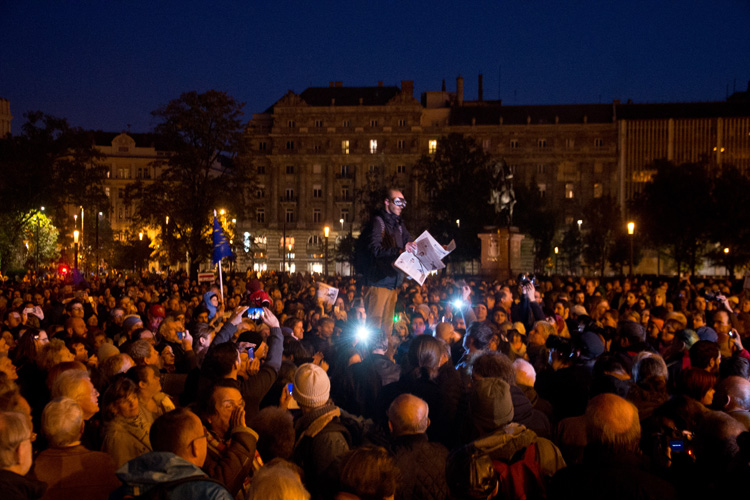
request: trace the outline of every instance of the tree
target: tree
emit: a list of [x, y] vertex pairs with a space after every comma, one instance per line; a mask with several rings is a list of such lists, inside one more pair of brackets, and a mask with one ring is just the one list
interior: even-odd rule
[[[750, 213], [747, 209], [750, 204], [750, 178], [744, 175], [735, 167], [726, 165], [721, 167], [718, 177], [714, 178], [711, 194], [712, 215], [708, 231], [712, 241], [716, 243], [716, 248], [709, 256], [715, 261], [721, 262], [733, 273], [736, 266], [745, 266], [750, 260]], [[730, 250], [725, 253], [724, 248]]]
[[657, 161], [654, 166], [657, 171], [651, 182], [647, 183], [641, 195], [633, 205], [637, 211], [644, 233], [655, 246], [668, 248], [680, 271], [684, 264], [693, 274], [701, 261], [712, 223], [711, 180], [704, 165], [691, 163], [678, 165], [665, 161]]
[[253, 179], [249, 169], [243, 168], [241, 141], [244, 126], [241, 120], [243, 104], [223, 92], [211, 90], [201, 94], [194, 91], [185, 93], [152, 113], [160, 122], [156, 127], [156, 132], [161, 135], [170, 157], [156, 165], [162, 169], [154, 182], [147, 186], [139, 182], [129, 188], [125, 200], [137, 202], [135, 224], [162, 229], [157, 243], [166, 250], [172, 261], [188, 254], [191, 266], [191, 274], [197, 273], [197, 264], [209, 255], [211, 248], [210, 232], [213, 210], [223, 207], [239, 217], [244, 217], [248, 194]]
[[536, 181], [529, 185], [519, 184], [514, 188], [517, 202], [514, 213], [514, 222], [522, 233], [528, 234], [534, 240], [534, 272], [543, 272], [546, 263], [552, 251], [552, 243], [557, 227], [557, 218], [555, 213], [536, 187]]
[[9, 253], [19, 246], [23, 228], [43, 206], [64, 233], [68, 232], [70, 222], [65, 215], [65, 208], [69, 206], [81, 206], [87, 209], [107, 207], [108, 202], [102, 186], [108, 169], [100, 163], [101, 155], [95, 147], [89, 134], [81, 129], [70, 126], [65, 119], [52, 117], [41, 112], [32, 112], [25, 115], [26, 121], [19, 136], [10, 136], [0, 139], [0, 215], [0, 268], [10, 262]]
[[569, 272], [576, 273], [580, 265], [580, 260], [583, 248], [582, 237], [581, 232], [576, 223], [571, 223], [565, 232], [560, 247], [563, 260], [566, 264]]
[[587, 263], [599, 269], [600, 276], [604, 276], [606, 264], [616, 235], [622, 231], [623, 224], [618, 205], [615, 199], [610, 197], [593, 198], [584, 209], [587, 229], [583, 238], [584, 254]]
[[451, 134], [439, 139], [436, 152], [430, 155], [423, 155], [415, 166], [414, 175], [423, 187], [423, 192], [429, 193], [427, 208], [430, 232], [439, 241], [448, 241], [455, 238], [457, 247], [450, 257], [456, 260], [471, 260], [479, 257], [481, 247], [477, 235], [484, 231], [484, 227], [495, 222], [494, 210], [489, 202], [491, 186], [490, 158], [476, 143], [473, 138], [458, 134]]

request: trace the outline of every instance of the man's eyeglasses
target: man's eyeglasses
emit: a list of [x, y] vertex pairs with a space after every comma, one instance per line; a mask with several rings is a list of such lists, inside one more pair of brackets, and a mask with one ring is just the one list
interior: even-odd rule
[[242, 399], [238, 401], [228, 400], [222, 401], [220, 404], [223, 409], [227, 411], [232, 410], [235, 408], [244, 408], [245, 406], [245, 401]]
[[404, 198], [398, 197], [397, 198], [393, 198], [391, 201], [395, 206], [403, 208], [406, 206], [407, 202]]

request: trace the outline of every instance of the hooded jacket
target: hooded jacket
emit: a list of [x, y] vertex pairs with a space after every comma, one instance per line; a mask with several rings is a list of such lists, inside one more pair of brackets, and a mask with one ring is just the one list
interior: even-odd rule
[[[113, 500], [136, 497], [145, 493], [158, 485], [190, 477], [203, 477], [208, 478], [201, 469], [184, 459], [170, 452], [149, 452], [126, 463], [115, 474], [124, 484], [109, 497]], [[172, 497], [184, 500], [203, 499], [208, 498], [220, 500], [232, 500], [232, 497], [226, 489], [218, 483], [208, 480], [204, 481], [196, 480], [175, 486], [171, 491]]]

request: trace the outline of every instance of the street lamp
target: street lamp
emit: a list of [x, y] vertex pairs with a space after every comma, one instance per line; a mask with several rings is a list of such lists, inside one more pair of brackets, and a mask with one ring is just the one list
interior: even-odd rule
[[342, 218], [340, 218], [339, 221], [341, 225], [341, 230], [343, 233], [344, 229], [344, 219]]
[[725, 261], [725, 266], [727, 274], [727, 277], [731, 275], [730, 267], [732, 267], [729, 262], [728, 256], [730, 252], [730, 248], [726, 247], [722, 250], [727, 258]]
[[581, 228], [583, 221], [582, 219], [578, 219], [577, 222], [579, 233], [581, 230]]
[[74, 237], [74, 267], [77, 271], [78, 268], [78, 264], [79, 236], [80, 232], [76, 229], [73, 233]]
[[633, 250], [634, 246], [634, 237], [635, 223], [631, 221], [627, 223], [627, 228], [630, 241], [630, 266], [629, 275], [632, 280], [633, 274], [633, 268], [634, 256], [633, 258], [634, 252]]
[[329, 234], [330, 230], [329, 226], [325, 226], [324, 229], [325, 244], [324, 263], [324, 274], [327, 278], [328, 274], [328, 248]]
[[555, 260], [555, 273], [557, 276], [558, 272], [558, 261], [559, 247], [555, 246], [554, 248]]
[[143, 231], [140, 231], [139, 234], [139, 240], [142, 241], [143, 239], [144, 234]]
[[460, 227], [460, 219], [456, 219], [456, 224], [459, 229]]

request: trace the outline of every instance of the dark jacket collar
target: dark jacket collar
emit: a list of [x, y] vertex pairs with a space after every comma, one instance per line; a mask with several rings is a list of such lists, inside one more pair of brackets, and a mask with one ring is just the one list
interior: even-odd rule
[[0, 469], [0, 486], [3, 490], [3, 498], [8, 498], [12, 499], [19, 498], [36, 499], [41, 497], [45, 492], [47, 488], [47, 484], [43, 482], [23, 476], [7, 470]]

